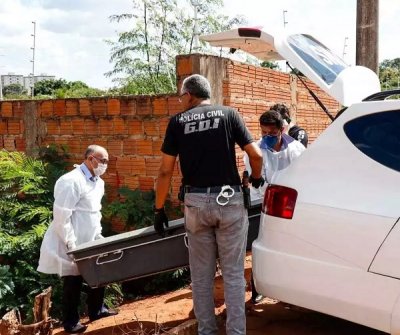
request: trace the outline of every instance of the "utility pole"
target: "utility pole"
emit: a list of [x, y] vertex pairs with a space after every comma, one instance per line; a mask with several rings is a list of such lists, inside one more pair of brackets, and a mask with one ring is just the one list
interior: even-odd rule
[[343, 52], [342, 58], [344, 61], [345, 57], [345, 56], [347, 53], [346, 54], [346, 49], [347, 45], [348, 37], [345, 37], [344, 41]]
[[31, 59], [32, 64], [32, 68], [31, 79], [32, 77], [31, 96], [33, 99], [34, 95], [34, 88], [35, 84], [34, 80], [35, 68], [35, 49], [36, 31], [36, 22], [34, 21], [32, 21], [33, 27], [33, 34], [30, 35], [33, 37], [33, 47], [31, 47], [32, 51], [32, 61]]
[[357, 0], [356, 36], [356, 65], [361, 65], [369, 68], [373, 71], [378, 74], [378, 52], [379, 14], [379, 0]]
[[[0, 73], [0, 100], [3, 100], [3, 91], [2, 93], [3, 88], [2, 77]], [[4, 56], [2, 53], [0, 56]], [[0, 66], [0, 67], [4, 67], [5, 66]]]
[[194, 22], [193, 41], [193, 45], [192, 50], [197, 53], [200, 47], [199, 38], [198, 24], [197, 9], [197, 8], [200, 4], [200, 1], [198, 0], [191, 0], [191, 3], [194, 8]]
[[289, 22], [287, 21], [286, 20], [286, 14], [288, 11], [287, 10], [283, 10], [283, 25], [285, 29], [287, 23]]

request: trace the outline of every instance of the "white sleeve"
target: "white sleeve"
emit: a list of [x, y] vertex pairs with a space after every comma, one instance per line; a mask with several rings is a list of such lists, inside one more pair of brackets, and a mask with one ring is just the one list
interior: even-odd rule
[[248, 153], [244, 153], [243, 160], [245, 166], [245, 170], [247, 170], [249, 174], [250, 177], [252, 170], [250, 164], [249, 158], [247, 154]]
[[71, 223], [71, 219], [72, 213], [80, 199], [80, 188], [78, 183], [71, 180], [62, 179], [56, 182], [54, 194], [55, 199], [53, 207], [53, 223], [55, 230], [61, 239], [66, 245], [69, 243], [75, 243], [76, 237]]

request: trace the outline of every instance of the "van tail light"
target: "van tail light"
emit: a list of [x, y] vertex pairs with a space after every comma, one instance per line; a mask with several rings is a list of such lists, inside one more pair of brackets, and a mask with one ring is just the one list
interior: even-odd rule
[[288, 219], [292, 219], [296, 203], [298, 192], [294, 189], [283, 186], [278, 185], [270, 184], [266, 190], [262, 207], [262, 211], [266, 214], [272, 216]]

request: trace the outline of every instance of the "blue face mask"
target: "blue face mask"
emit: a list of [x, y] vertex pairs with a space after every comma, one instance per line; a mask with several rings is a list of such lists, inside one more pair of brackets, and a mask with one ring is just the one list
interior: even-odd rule
[[270, 135], [266, 135], [262, 137], [262, 141], [265, 146], [267, 146], [268, 149], [272, 150], [277, 143], [278, 141], [278, 136], [276, 135], [274, 136]]

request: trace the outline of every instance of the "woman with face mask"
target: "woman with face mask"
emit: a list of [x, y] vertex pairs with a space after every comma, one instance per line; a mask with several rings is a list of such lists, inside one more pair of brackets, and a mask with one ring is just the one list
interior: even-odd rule
[[[80, 301], [80, 296], [83, 280], [73, 259], [66, 253], [84, 243], [102, 238], [101, 215], [101, 200], [104, 194], [104, 181], [99, 177], [106, 172], [109, 158], [107, 151], [103, 147], [96, 145], [90, 145], [85, 152], [85, 158], [82, 164], [73, 166], [76, 168], [62, 176], [56, 182], [54, 193], [53, 219], [44, 237], [40, 252], [38, 271], [49, 274], [58, 274], [63, 280], [63, 325], [66, 332], [71, 333], [81, 333], [88, 327], [79, 323], [79, 316], [78, 309]], [[103, 288], [89, 289], [87, 302], [89, 319], [92, 321], [104, 317], [117, 314], [116, 312], [108, 310], [103, 303], [104, 295], [104, 287]]]

